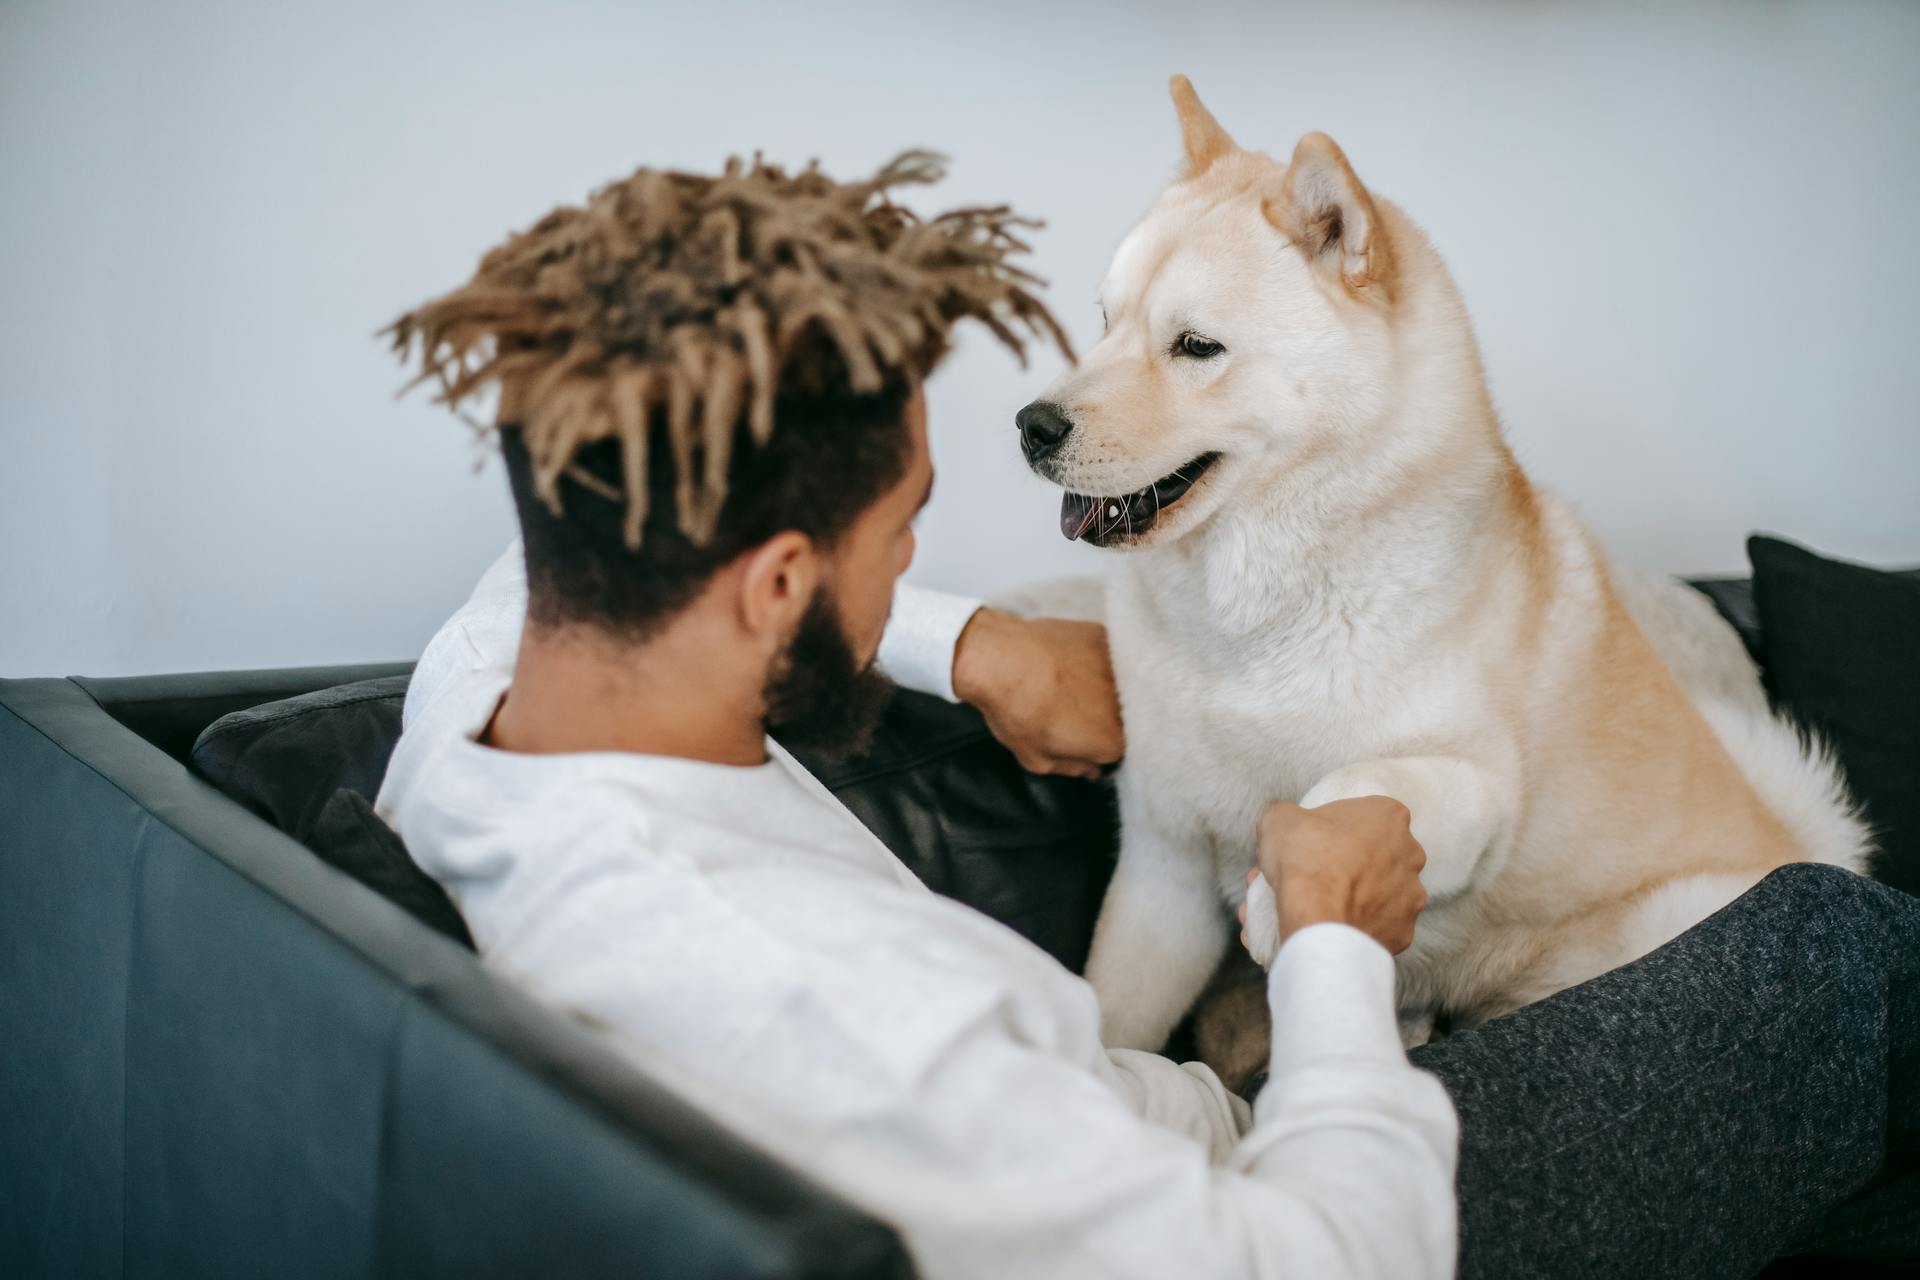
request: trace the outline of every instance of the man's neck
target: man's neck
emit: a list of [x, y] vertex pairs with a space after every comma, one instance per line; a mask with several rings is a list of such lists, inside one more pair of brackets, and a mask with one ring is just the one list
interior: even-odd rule
[[633, 645], [589, 628], [547, 629], [529, 622], [523, 631], [511, 686], [480, 741], [501, 750], [531, 754], [613, 751], [678, 757], [739, 766], [760, 765], [767, 759], [761, 718], [763, 676], [727, 660], [726, 647], [689, 619], [690, 625], [676, 624], [644, 644]]

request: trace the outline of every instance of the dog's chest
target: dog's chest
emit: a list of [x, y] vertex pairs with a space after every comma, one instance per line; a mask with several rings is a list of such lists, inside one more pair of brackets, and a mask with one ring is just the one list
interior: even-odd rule
[[[1253, 861], [1255, 823], [1267, 804], [1298, 799], [1329, 771], [1375, 753], [1379, 726], [1393, 717], [1381, 713], [1381, 693], [1367, 676], [1284, 652], [1247, 655], [1245, 646], [1213, 646], [1166, 628], [1120, 626], [1111, 638], [1128, 735], [1128, 755], [1120, 783], [1128, 821], [1144, 821], [1170, 842], [1185, 847], [1201, 834], [1223, 874], [1236, 875]], [[1240, 647], [1238, 661], [1225, 650]]]

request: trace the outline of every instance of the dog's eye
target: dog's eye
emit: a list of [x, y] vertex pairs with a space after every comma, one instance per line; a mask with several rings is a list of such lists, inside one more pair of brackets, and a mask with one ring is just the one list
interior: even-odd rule
[[1186, 332], [1179, 337], [1174, 345], [1173, 354], [1202, 360], [1209, 359], [1221, 353], [1224, 349], [1221, 343], [1192, 332]]

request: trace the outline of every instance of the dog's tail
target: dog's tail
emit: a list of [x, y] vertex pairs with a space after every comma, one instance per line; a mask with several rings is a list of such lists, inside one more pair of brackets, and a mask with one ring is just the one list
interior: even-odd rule
[[1625, 607], [1767, 808], [1788, 828], [1805, 860], [1832, 864], [1862, 873], [1872, 846], [1871, 833], [1847, 791], [1839, 766], [1824, 742], [1770, 710], [1758, 671], [1737, 634], [1703, 595], [1677, 580], [1616, 568], [1612, 575], [1615, 589]]
[[1833, 864], [1864, 875], [1873, 844], [1871, 831], [1848, 793], [1835, 756], [1817, 736], [1763, 707], [1720, 701], [1696, 701], [1696, 706], [1765, 806], [1788, 828], [1805, 860]]

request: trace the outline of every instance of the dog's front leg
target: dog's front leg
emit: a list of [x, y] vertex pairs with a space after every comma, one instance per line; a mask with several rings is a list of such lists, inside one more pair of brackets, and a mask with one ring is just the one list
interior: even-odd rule
[[1499, 834], [1511, 828], [1516, 806], [1514, 789], [1502, 785], [1485, 766], [1463, 757], [1434, 755], [1377, 759], [1339, 768], [1320, 779], [1300, 801], [1304, 808], [1362, 796], [1381, 795], [1400, 801], [1410, 812], [1412, 834], [1426, 852], [1428, 862], [1420, 877], [1430, 899], [1438, 901], [1467, 890]]
[[1207, 983], [1224, 952], [1231, 934], [1209, 860], [1200, 849], [1177, 849], [1138, 823], [1124, 825], [1120, 858], [1098, 917], [1085, 975], [1099, 997], [1102, 1013], [1102, 1039], [1110, 1047], [1158, 1051]]
[[[1463, 892], [1486, 867], [1486, 854], [1512, 826], [1516, 810], [1516, 792], [1482, 764], [1458, 756], [1420, 756], [1376, 759], [1342, 767], [1326, 775], [1301, 798], [1301, 806], [1310, 808], [1345, 799], [1376, 795], [1398, 799], [1410, 812], [1412, 833], [1426, 851], [1427, 863], [1420, 877], [1431, 901], [1439, 901]], [[1279, 944], [1277, 914], [1271, 888], [1262, 877], [1253, 883], [1247, 897], [1247, 942], [1249, 951], [1262, 966], [1270, 966]]]

